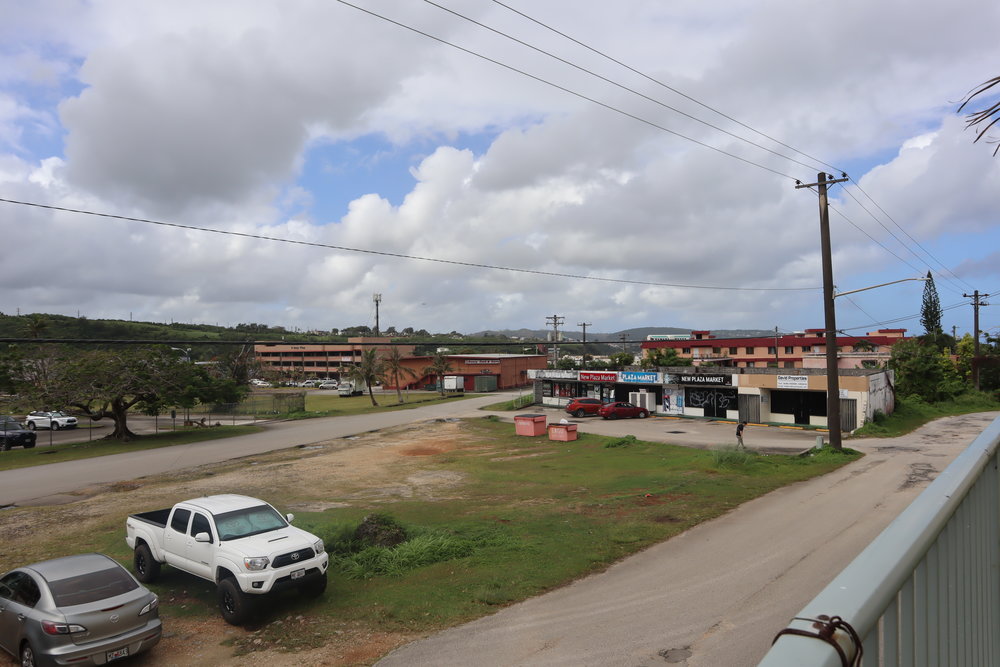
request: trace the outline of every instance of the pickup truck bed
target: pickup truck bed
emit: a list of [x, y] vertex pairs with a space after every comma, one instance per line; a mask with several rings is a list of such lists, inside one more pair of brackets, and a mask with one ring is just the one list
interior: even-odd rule
[[131, 517], [160, 527], [165, 527], [170, 516], [171, 508], [163, 509], [128, 515]]

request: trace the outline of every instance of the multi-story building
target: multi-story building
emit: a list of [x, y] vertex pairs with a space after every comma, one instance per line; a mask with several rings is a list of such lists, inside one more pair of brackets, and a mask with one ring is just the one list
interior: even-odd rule
[[[825, 368], [826, 340], [822, 329], [808, 329], [803, 332], [770, 336], [731, 338], [717, 338], [708, 331], [693, 331], [686, 339], [648, 340], [641, 344], [643, 358], [648, 358], [655, 349], [669, 348], [674, 349], [679, 357], [691, 359], [694, 366], [706, 364], [725, 367], [756, 368]], [[906, 329], [881, 329], [862, 336], [837, 336], [838, 368], [879, 368], [890, 358], [892, 345], [905, 338]]]
[[262, 370], [269, 375], [280, 377], [313, 378], [330, 378], [337, 379], [351, 367], [359, 363], [363, 350], [374, 348], [384, 354], [395, 346], [403, 357], [413, 356], [416, 345], [390, 345], [392, 337], [352, 337], [345, 343], [317, 344], [290, 344], [278, 341], [259, 342], [254, 345], [255, 357]]

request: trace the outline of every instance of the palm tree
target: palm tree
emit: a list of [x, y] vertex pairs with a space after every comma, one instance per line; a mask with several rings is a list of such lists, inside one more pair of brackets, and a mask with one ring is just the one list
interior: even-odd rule
[[360, 362], [348, 370], [348, 377], [353, 382], [366, 384], [370, 399], [373, 406], [379, 406], [374, 397], [372, 388], [374, 384], [380, 383], [385, 377], [385, 365], [379, 357], [375, 349], [362, 350]]
[[26, 327], [31, 337], [36, 339], [41, 337], [49, 328], [49, 321], [43, 316], [37, 313], [28, 316]]
[[438, 380], [438, 386], [441, 396], [445, 395], [443, 384], [443, 376], [452, 370], [449, 359], [444, 353], [438, 352], [433, 355], [431, 364], [424, 369], [424, 374], [436, 376]]
[[393, 347], [387, 356], [382, 360], [383, 362], [386, 376], [391, 379], [396, 389], [398, 401], [401, 405], [403, 402], [403, 398], [400, 387], [400, 377], [407, 377], [414, 378], [417, 374], [413, 369], [403, 365], [402, 361], [403, 357], [398, 348]]
[[[976, 111], [972, 111], [967, 114], [966, 127], [981, 126], [981, 128], [976, 136], [974, 143], [982, 139], [991, 128], [1000, 121], [1000, 100], [990, 105]], [[957, 111], [959, 114], [976, 97], [984, 93], [1000, 83], [1000, 76], [988, 80], [971, 91], [963, 100]], [[995, 157], [1000, 149], [1000, 139], [989, 138], [985, 142], [998, 144], [993, 153]]]

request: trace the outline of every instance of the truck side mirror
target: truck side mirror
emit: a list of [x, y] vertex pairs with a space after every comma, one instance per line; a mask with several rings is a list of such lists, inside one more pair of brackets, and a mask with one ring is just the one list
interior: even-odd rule
[[212, 543], [212, 538], [208, 532], [198, 532], [194, 537], [195, 542], [204, 543]]
[[294, 514], [290, 513], [286, 514], [286, 519], [288, 523], [292, 523], [294, 519]]

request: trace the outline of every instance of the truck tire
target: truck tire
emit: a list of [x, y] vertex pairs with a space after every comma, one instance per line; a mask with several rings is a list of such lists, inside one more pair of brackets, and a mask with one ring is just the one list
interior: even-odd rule
[[217, 592], [219, 610], [224, 620], [229, 624], [239, 626], [248, 621], [253, 613], [254, 603], [253, 596], [244, 593], [234, 579], [226, 578], [219, 582]]
[[304, 597], [311, 598], [317, 598], [323, 595], [327, 587], [327, 575], [321, 577], [310, 581], [309, 583], [300, 585], [298, 588], [299, 593]]
[[148, 546], [144, 543], [140, 543], [134, 550], [133, 561], [133, 565], [137, 580], [143, 583], [150, 583], [154, 581], [159, 577], [161, 566], [159, 562], [155, 560]]

